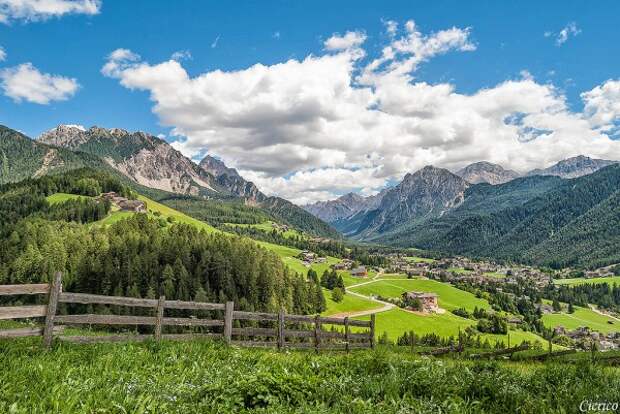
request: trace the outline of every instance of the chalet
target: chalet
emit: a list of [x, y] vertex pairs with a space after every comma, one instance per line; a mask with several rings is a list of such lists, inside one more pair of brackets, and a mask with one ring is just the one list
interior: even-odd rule
[[316, 259], [317, 255], [314, 253], [307, 250], [303, 250], [299, 255], [299, 257], [302, 261], [311, 263]]
[[127, 198], [120, 196], [115, 192], [109, 192], [101, 194], [100, 198], [104, 200], [108, 200], [119, 207], [121, 210], [141, 213], [147, 211], [147, 207], [145, 201], [135, 200], [128, 200]]
[[121, 210], [125, 211], [129, 211], [133, 212], [142, 213], [146, 212], [146, 206], [145, 202], [138, 200], [129, 200], [125, 199], [117, 202], [117, 204]]
[[416, 299], [420, 301], [422, 305], [422, 311], [424, 312], [433, 313], [439, 311], [438, 302], [438, 294], [433, 293], [413, 291], [403, 293], [403, 299], [414, 300]]
[[363, 266], [359, 266], [359, 267], [352, 269], [351, 268], [350, 274], [355, 277], [367, 277], [368, 275], [368, 273], [365, 267]]

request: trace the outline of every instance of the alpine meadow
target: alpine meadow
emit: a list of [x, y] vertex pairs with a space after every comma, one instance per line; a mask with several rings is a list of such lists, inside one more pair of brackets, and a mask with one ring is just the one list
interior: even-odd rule
[[0, 0], [0, 365], [0, 413], [397, 413], [620, 413], [620, 81], [619, 4], [615, 2], [495, 2], [421, 1], [203, 2], [192, 0]]

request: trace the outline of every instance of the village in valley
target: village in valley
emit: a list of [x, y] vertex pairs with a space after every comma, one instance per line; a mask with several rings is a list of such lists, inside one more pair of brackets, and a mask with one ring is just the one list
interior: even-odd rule
[[[531, 306], [531, 311], [549, 333], [553, 342], [561, 346], [589, 349], [593, 346], [602, 351], [620, 349], [620, 315], [593, 304], [579, 307], [575, 304], [552, 300], [548, 292], [556, 292], [564, 286], [578, 285], [583, 283], [616, 282], [620, 266], [614, 265], [583, 271], [568, 268], [559, 270], [546, 269], [524, 265], [501, 263], [458, 256], [452, 257], [419, 257], [406, 252], [377, 253], [384, 258], [384, 266], [370, 266], [349, 258], [338, 259], [319, 255], [309, 250], [303, 250], [297, 257], [308, 270], [317, 265], [326, 266], [344, 279], [346, 293], [385, 305], [380, 311], [392, 312], [397, 308], [418, 318], [437, 318], [447, 313], [477, 320], [479, 327], [482, 319], [502, 318], [508, 329], [492, 333], [521, 332], [534, 332], [537, 322], [522, 309]], [[467, 305], [471, 297], [490, 303], [490, 307], [477, 309]], [[445, 305], [447, 293], [459, 295], [463, 298], [462, 306], [452, 303]], [[368, 314], [365, 310], [358, 311], [351, 309], [350, 315]], [[412, 318], [412, 330], [416, 329], [416, 320]], [[506, 303], [518, 305], [511, 309]], [[484, 330], [475, 333], [488, 332]]]

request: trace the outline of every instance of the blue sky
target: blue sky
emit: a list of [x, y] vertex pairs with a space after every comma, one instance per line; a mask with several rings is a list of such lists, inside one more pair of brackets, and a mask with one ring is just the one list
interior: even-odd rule
[[[585, 101], [579, 95], [620, 76], [620, 29], [617, 23], [620, 3], [614, 1], [587, 3], [582, 1], [540, 2], [384, 1], [321, 1], [305, 2], [259, 1], [247, 2], [165, 1], [75, 0], [96, 6], [96, 10], [49, 14], [28, 10], [13, 10], [0, 0], [0, 46], [7, 55], [0, 65], [4, 78], [4, 94], [0, 99], [0, 122], [34, 137], [59, 124], [99, 125], [168, 135], [169, 140], [180, 140], [178, 148], [194, 159], [207, 151], [222, 157], [272, 193], [282, 194], [301, 202], [325, 198], [351, 190], [369, 193], [428, 161], [454, 169], [474, 157], [492, 158], [498, 151], [494, 146], [466, 157], [450, 155], [457, 145], [433, 146], [432, 140], [413, 137], [398, 144], [419, 150], [406, 161], [384, 150], [389, 144], [391, 128], [381, 130], [381, 144], [354, 158], [347, 155], [360, 150], [343, 146], [331, 152], [328, 144], [304, 135], [270, 142], [263, 127], [247, 127], [247, 122], [264, 123], [274, 119], [288, 125], [298, 122], [276, 117], [259, 118], [256, 106], [237, 113], [230, 106], [218, 109], [227, 115], [226, 123], [207, 117], [214, 127], [182, 123], [184, 107], [152, 96], [157, 85], [128, 80], [127, 61], [121, 72], [106, 76], [101, 73], [110, 53], [121, 48], [140, 56], [134, 61], [154, 67], [169, 60], [175, 52], [188, 51], [192, 58], [176, 59], [190, 79], [218, 70], [225, 72], [244, 71], [258, 63], [268, 68], [288, 61], [339, 54], [341, 50], [326, 51], [325, 41], [335, 34], [343, 35], [349, 31], [364, 35], [363, 57], [352, 57], [351, 85], [379, 89], [377, 85], [359, 85], [355, 77], [392, 41], [386, 22], [394, 21], [402, 32], [409, 19], [424, 37], [455, 27], [464, 32], [471, 48], [456, 46], [423, 60], [412, 72], [407, 84], [450, 85], [454, 93], [471, 96], [509, 81], [532, 80], [538, 86], [551, 85], [571, 116], [581, 119]], [[60, 98], [43, 103], [30, 102], [25, 93], [17, 97], [7, 91], [8, 73], [27, 62], [41, 74], [73, 79], [80, 86]], [[296, 162], [280, 167], [250, 159], [241, 152], [245, 142], [252, 142], [266, 158], [275, 151], [300, 151]], [[357, 187], [327, 181], [325, 177], [342, 170], [352, 172], [367, 170]], [[553, 150], [543, 157], [530, 156], [527, 161], [507, 166], [523, 170], [553, 161]], [[616, 126], [616, 114], [605, 113], [607, 129], [601, 127], [602, 121], [590, 123], [593, 134], [604, 132], [612, 141], [617, 137], [608, 131], [609, 122]], [[612, 142], [593, 147], [592, 156], [616, 156], [619, 150]], [[615, 106], [612, 84], [603, 104], [593, 99], [594, 108]], [[575, 141], [575, 152], [568, 147], [557, 156], [588, 152], [581, 141]], [[532, 114], [548, 113], [555, 102], [543, 109], [516, 110]], [[299, 128], [288, 130], [276, 129], [273, 136], [299, 133]], [[301, 186], [318, 181], [323, 182], [311, 191], [300, 191]], [[222, 142], [229, 138], [239, 148], [228, 152]], [[326, 116], [320, 115], [310, 130], [321, 128]], [[502, 154], [492, 160], [508, 162], [508, 155]], [[230, 129], [230, 118], [244, 126]], [[549, 130], [532, 122], [527, 128]], [[331, 134], [336, 130], [328, 127], [320, 135]], [[155, 103], [166, 108], [154, 114]], [[560, 123], [558, 116], [544, 125]], [[187, 113], [185, 117], [198, 117], [202, 114]], [[585, 135], [571, 127], [571, 134]], [[560, 32], [567, 29], [565, 42]], [[421, 99], [413, 95], [404, 101]], [[240, 119], [255, 110], [252, 117]], [[400, 118], [416, 115], [396, 114]], [[348, 181], [346, 174], [337, 180]], [[483, 135], [474, 128], [472, 134]]]

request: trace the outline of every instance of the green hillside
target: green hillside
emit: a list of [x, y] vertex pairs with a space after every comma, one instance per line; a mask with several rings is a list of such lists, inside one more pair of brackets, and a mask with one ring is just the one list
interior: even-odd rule
[[89, 166], [104, 169], [108, 169], [104, 162], [98, 158], [84, 153], [78, 153], [42, 144], [32, 140], [20, 133], [4, 126], [0, 125], [0, 184], [16, 182], [33, 177], [38, 177], [48, 174], [56, 174]]
[[436, 219], [416, 225], [403, 227], [399, 231], [388, 234], [376, 240], [402, 246], [410, 246], [462, 255], [486, 257], [554, 267], [597, 267], [620, 262], [620, 209], [620, 165], [614, 164], [592, 174], [564, 181], [554, 177], [530, 177], [495, 186], [483, 184], [474, 186], [467, 190], [465, 202], [459, 207]]
[[356, 287], [350, 288], [354, 291], [366, 295], [378, 295], [388, 298], [396, 298], [400, 297], [402, 293], [410, 291], [418, 291], [435, 293], [439, 296], [438, 301], [439, 306], [449, 311], [458, 308], [464, 308], [469, 311], [473, 311], [475, 307], [488, 309], [489, 305], [487, 301], [477, 298], [471, 293], [458, 289], [448, 284], [433, 280], [415, 279], [404, 279], [400, 280], [378, 279], [378, 280]]
[[614, 276], [610, 277], [604, 277], [587, 279], [585, 278], [558, 279], [554, 279], [554, 283], [558, 285], [575, 285], [594, 284], [598, 284], [607, 283], [610, 285], [616, 284], [620, 285], [620, 276]]
[[605, 333], [616, 332], [620, 331], [620, 320], [597, 313], [590, 309], [578, 307], [575, 307], [575, 312], [571, 314], [565, 312], [545, 314], [542, 318], [544, 324], [549, 327], [553, 328], [557, 326], [562, 326], [569, 330], [574, 330], [580, 327], [588, 327], [599, 332]]

